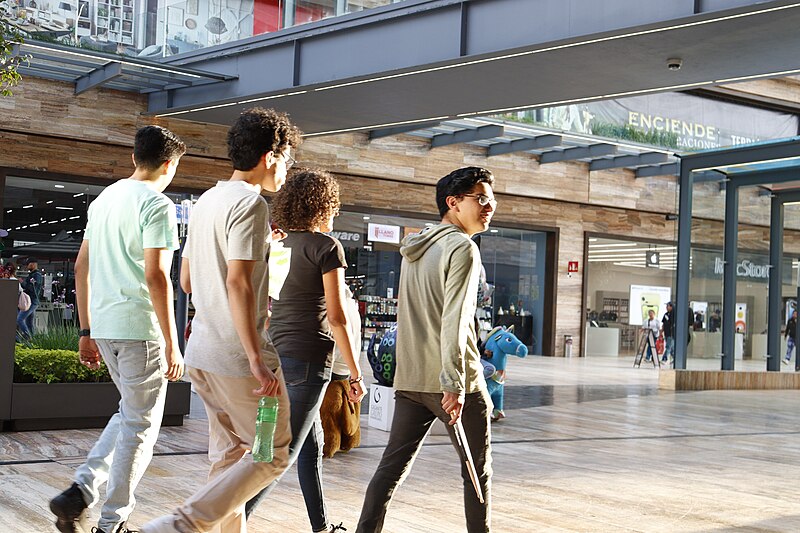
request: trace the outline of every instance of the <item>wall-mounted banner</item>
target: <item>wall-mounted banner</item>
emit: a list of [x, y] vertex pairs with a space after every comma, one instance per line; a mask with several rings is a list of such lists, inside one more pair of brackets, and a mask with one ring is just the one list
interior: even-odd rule
[[400, 226], [368, 223], [368, 229], [367, 240], [375, 242], [382, 242], [399, 244], [402, 232]]
[[666, 311], [666, 304], [671, 300], [671, 287], [649, 286], [631, 285], [629, 297], [629, 324], [640, 326], [647, 318], [650, 310], [654, 311], [657, 319], [661, 319]]
[[745, 106], [678, 92], [657, 94], [525, 111], [502, 116], [502, 118], [539, 125], [553, 129], [600, 136], [615, 139], [628, 140], [648, 145], [674, 149], [681, 152], [738, 145], [766, 140], [795, 136], [798, 130], [798, 115]]

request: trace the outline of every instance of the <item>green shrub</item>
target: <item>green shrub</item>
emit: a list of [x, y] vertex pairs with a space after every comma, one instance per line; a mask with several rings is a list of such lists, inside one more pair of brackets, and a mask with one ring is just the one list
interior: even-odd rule
[[79, 348], [79, 339], [76, 326], [71, 327], [63, 326], [50, 326], [47, 331], [37, 332], [25, 343], [28, 347], [49, 350], [68, 350], [77, 352]]
[[65, 383], [88, 382], [106, 382], [112, 381], [104, 364], [99, 370], [91, 370], [80, 363], [77, 351], [59, 349], [53, 350], [29, 347], [17, 344], [15, 350], [14, 383]]
[[615, 139], [628, 140], [648, 145], [669, 148], [678, 148], [678, 135], [673, 132], [667, 132], [655, 130], [649, 131], [645, 131], [637, 129], [630, 125], [620, 125], [605, 123], [597, 121], [592, 121], [591, 126], [591, 131], [593, 135]]

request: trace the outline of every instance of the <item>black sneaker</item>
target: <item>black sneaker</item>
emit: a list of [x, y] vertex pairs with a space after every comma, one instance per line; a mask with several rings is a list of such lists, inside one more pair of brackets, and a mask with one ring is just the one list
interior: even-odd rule
[[81, 491], [77, 484], [73, 483], [69, 488], [54, 498], [50, 502], [50, 508], [57, 518], [55, 526], [61, 533], [89, 533], [89, 528], [87, 523], [88, 513], [88, 507], [84, 499]]

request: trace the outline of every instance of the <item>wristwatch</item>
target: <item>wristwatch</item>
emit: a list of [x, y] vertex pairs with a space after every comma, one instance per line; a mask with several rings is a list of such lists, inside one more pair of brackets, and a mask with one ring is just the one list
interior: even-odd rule
[[90, 329], [80, 329], [78, 332], [79, 337], [87, 337], [91, 335]]

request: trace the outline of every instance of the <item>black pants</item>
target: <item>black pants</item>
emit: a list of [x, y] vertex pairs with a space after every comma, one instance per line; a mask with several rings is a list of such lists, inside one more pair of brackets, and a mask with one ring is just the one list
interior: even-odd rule
[[[454, 427], [449, 425], [450, 417], [441, 407], [442, 394], [401, 391], [396, 391], [394, 416], [389, 440], [379, 465], [368, 487], [356, 533], [376, 533], [382, 531], [385, 516], [395, 491], [406, 477], [434, 421], [438, 418], [447, 424], [448, 432], [453, 445], [458, 450]], [[491, 529], [491, 470], [490, 420], [491, 401], [486, 390], [466, 395], [461, 419], [476, 468], [485, 503], [480, 504], [465, 464], [461, 460], [467, 532], [472, 533], [489, 533]]]

